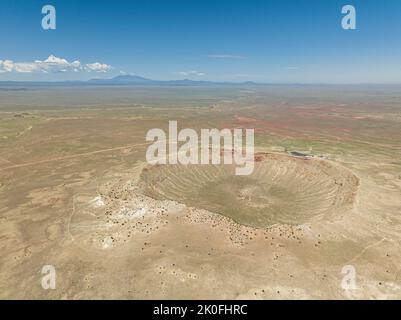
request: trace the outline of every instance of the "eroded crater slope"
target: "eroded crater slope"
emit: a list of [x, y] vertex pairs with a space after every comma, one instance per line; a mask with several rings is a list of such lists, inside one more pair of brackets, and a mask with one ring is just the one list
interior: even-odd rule
[[289, 156], [272, 154], [260, 154], [256, 156], [255, 168], [252, 174], [248, 176], [235, 176], [235, 165], [160, 165], [144, 169], [141, 175], [140, 184], [145, 195], [160, 200], [173, 200], [194, 207], [207, 210], [224, 215], [241, 224], [260, 228], [264, 228], [276, 224], [285, 224], [296, 225], [308, 222], [313, 218], [351, 208], [359, 180], [350, 171], [322, 160], [312, 159], [303, 159]]

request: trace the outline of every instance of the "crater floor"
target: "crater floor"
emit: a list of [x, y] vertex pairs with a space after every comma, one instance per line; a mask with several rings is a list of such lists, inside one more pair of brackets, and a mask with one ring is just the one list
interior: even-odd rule
[[241, 224], [259, 228], [263, 228], [278, 224], [298, 225], [308, 222], [315, 217], [331, 214], [335, 211], [344, 210], [352, 205], [358, 184], [358, 179], [351, 173], [345, 169], [322, 160], [297, 158], [283, 155], [264, 154], [258, 156], [253, 173], [248, 176], [236, 176], [234, 172], [234, 165], [172, 165], [156, 166], [144, 170], [141, 176], [141, 184], [145, 195], [160, 200], [173, 200], [200, 209], [205, 209], [228, 217]]

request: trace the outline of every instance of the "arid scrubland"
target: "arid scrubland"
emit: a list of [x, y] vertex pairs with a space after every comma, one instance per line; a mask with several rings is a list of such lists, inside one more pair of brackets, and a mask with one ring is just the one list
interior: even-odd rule
[[[0, 297], [45, 299], [144, 298], [252, 299], [357, 298], [401, 298], [401, 91], [397, 87], [273, 86], [223, 87], [210, 88], [174, 87], [39, 88], [18, 91], [0, 90]], [[146, 163], [146, 132], [152, 128], [166, 128], [172, 118], [181, 126], [195, 128], [255, 128], [255, 170], [249, 177], [234, 176], [232, 167], [225, 165], [150, 165]], [[44, 290], [41, 285], [42, 267], [51, 264], [57, 272], [56, 290]], [[346, 289], [343, 285], [346, 266], [353, 266], [356, 275], [354, 288]]]

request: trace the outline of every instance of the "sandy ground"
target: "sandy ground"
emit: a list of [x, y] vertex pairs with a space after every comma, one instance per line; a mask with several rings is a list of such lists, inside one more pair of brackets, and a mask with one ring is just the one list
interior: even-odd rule
[[[388, 94], [373, 102], [384, 107], [377, 113], [370, 102], [355, 98], [345, 106], [338, 101], [334, 104], [325, 97], [313, 102], [297, 99], [292, 103], [269, 99], [264, 92], [215, 104], [211, 108], [171, 109], [124, 107], [120, 113], [108, 109], [38, 110], [16, 117], [19, 112], [7, 111], [1, 112], [0, 195], [0, 298], [47, 299], [149, 299], [153, 298], [168, 299], [311, 299], [378, 299], [401, 298], [401, 164], [400, 101], [388, 101]], [[199, 183], [209, 174], [196, 170], [182, 173], [168, 168], [149, 168], [143, 159], [146, 150], [145, 133], [150, 128], [166, 126], [167, 119], [182, 119], [182, 125], [188, 127], [255, 127], [257, 151], [267, 155], [266, 164], [275, 156], [274, 166], [255, 172], [266, 181], [278, 181], [296, 195], [292, 206], [282, 212], [287, 215], [295, 207], [298, 218], [263, 225], [242, 223], [217, 206], [202, 206], [209, 194], [200, 194]], [[43, 265], [53, 265], [56, 271], [56, 289], [44, 290], [41, 286]], [[356, 271], [355, 288], [343, 288], [343, 283], [345, 266], [351, 266]], [[290, 156], [288, 151], [308, 152], [314, 159], [308, 160]], [[248, 196], [259, 194], [260, 190], [246, 188], [239, 191]], [[267, 205], [262, 201], [247, 197], [247, 207], [253, 204]], [[169, 179], [156, 184], [152, 178], [164, 175]], [[238, 192], [236, 188], [229, 186], [226, 192]], [[182, 182], [181, 189], [171, 189]], [[274, 180], [275, 174], [284, 178]]]

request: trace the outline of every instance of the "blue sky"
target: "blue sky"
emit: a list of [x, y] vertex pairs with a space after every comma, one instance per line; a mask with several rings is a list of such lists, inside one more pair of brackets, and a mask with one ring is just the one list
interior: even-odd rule
[[[155, 79], [179, 79], [186, 78], [223, 81], [248, 81], [284, 83], [401, 83], [401, 0], [276, 0], [272, 1], [240, 0], [144, 0], [140, 1], [74, 0], [44, 1], [2, 0], [0, 10], [0, 80], [64, 80], [112, 77], [121, 73], [135, 74]], [[54, 4], [57, 14], [57, 29], [44, 31], [41, 27], [41, 9], [44, 4]], [[355, 5], [357, 17], [357, 30], [342, 30], [341, 25], [341, 7], [347, 4]], [[47, 67], [63, 63], [67, 68]], [[73, 61], [79, 67], [79, 71], [70, 66]]]

